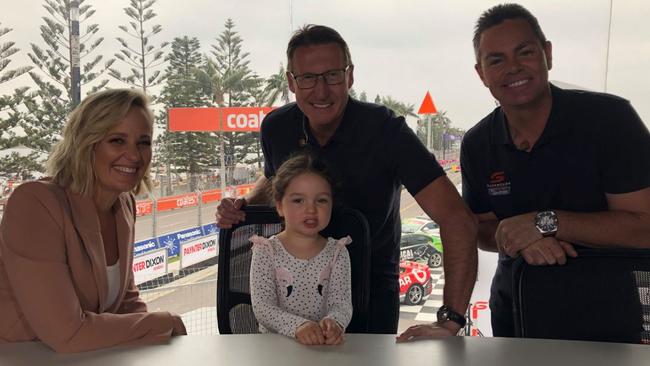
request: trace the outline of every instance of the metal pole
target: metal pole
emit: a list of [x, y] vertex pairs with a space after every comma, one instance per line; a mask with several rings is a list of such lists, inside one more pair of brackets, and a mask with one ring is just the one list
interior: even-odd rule
[[443, 125], [442, 134], [442, 144], [443, 160], [446, 159], [446, 148], [445, 133], [445, 129]]
[[220, 147], [221, 151], [220, 162], [220, 185], [222, 197], [223, 198], [225, 193], [226, 185], [226, 173], [225, 154], [225, 150], [224, 133], [225, 132], [221, 131], [219, 132], [220, 138]]
[[432, 119], [430, 114], [427, 114], [426, 117], [426, 125], [427, 139], [426, 143], [427, 145], [427, 149], [432, 150], [432, 140], [431, 136], [432, 130], [431, 122], [432, 124]]
[[201, 227], [202, 225], [202, 210], [203, 206], [202, 199], [202, 191], [198, 190], [197, 189], [198, 205], [198, 226]]
[[71, 90], [70, 90], [73, 106], [76, 107], [80, 101], [80, 55], [79, 32], [79, 0], [74, 0], [70, 2], [70, 47], [71, 77]]
[[172, 195], [173, 193], [171, 171], [170, 163], [167, 163], [167, 181], [168, 185], [167, 186], [167, 190], [166, 195]]
[[289, 33], [292, 34], [294, 28], [293, 27], [293, 17], [292, 4], [292, 0], [289, 0]]
[[[154, 195], [150, 193], [150, 197], [152, 200], [152, 238], [156, 238], [157, 236], [157, 201]], [[161, 185], [162, 187], [162, 182]]]
[[606, 52], [605, 74], [604, 83], [604, 92], [607, 92], [608, 80], [608, 70], [609, 56], [610, 50], [611, 32], [612, 18], [613, 0], [610, 0], [609, 17], [608, 34]]
[[164, 190], [166, 182], [166, 175], [165, 175], [159, 172], [162, 170], [162, 166], [159, 166], [158, 169], [159, 174], [158, 174], [160, 182], [160, 197], [164, 197], [165, 196], [165, 192]]

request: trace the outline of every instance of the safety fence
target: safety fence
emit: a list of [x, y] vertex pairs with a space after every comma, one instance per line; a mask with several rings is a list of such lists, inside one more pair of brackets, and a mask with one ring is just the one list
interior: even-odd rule
[[137, 216], [143, 216], [150, 215], [155, 212], [160, 212], [189, 207], [195, 207], [200, 205], [218, 201], [225, 197], [238, 197], [247, 194], [254, 186], [254, 184], [245, 184], [236, 186], [229, 186], [223, 191], [220, 189], [215, 189], [188, 193], [171, 196], [162, 197], [157, 199], [146, 199], [136, 201], [136, 210]]

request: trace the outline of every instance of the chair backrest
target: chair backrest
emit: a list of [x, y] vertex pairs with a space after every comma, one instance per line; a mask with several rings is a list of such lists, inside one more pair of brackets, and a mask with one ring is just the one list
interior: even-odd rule
[[266, 206], [259, 206], [251, 205], [245, 207], [246, 220], [235, 225], [230, 229], [221, 229], [219, 233], [219, 248], [217, 286], [217, 321], [220, 334], [238, 334], [257, 333], [259, 328], [252, 309], [250, 294], [250, 280], [251, 244], [248, 239], [253, 235], [268, 237], [282, 231], [281, 220], [274, 208]]
[[[228, 229], [220, 229], [217, 288], [217, 320], [220, 334], [233, 334], [258, 333], [258, 326], [251, 305], [249, 277], [251, 254], [251, 244], [248, 239], [253, 235], [268, 237], [282, 231], [281, 219], [273, 207], [251, 205], [245, 207], [246, 220]], [[368, 321], [370, 270], [370, 236], [368, 223], [362, 214], [353, 209], [343, 208], [334, 210], [330, 224], [323, 232], [323, 235], [339, 238], [349, 234], [353, 242], [347, 246], [350, 255], [352, 271], [352, 289], [353, 317], [346, 331], [350, 333], [362, 333], [368, 330]]]
[[520, 337], [583, 340], [631, 343], [650, 343], [650, 250], [586, 249], [578, 249], [578, 258], [569, 258], [565, 265], [545, 266], [530, 266], [520, 257], [513, 265], [513, 295], [516, 335]]
[[353, 310], [353, 316], [346, 330], [347, 333], [366, 333], [369, 328], [370, 279], [371, 261], [371, 241], [369, 225], [364, 215], [357, 210], [346, 208], [333, 211], [331, 222], [327, 228], [322, 231], [323, 236], [329, 237], [340, 238], [349, 235], [352, 239], [352, 243], [346, 246], [350, 255], [351, 269], [351, 287]]

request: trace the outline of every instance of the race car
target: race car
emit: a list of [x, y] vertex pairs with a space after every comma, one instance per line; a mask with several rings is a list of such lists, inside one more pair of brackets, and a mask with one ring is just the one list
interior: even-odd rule
[[431, 267], [437, 268], [443, 264], [443, 249], [441, 240], [438, 236], [424, 233], [417, 233], [413, 234], [402, 234], [400, 241], [400, 260], [425, 261]]
[[399, 282], [400, 286], [400, 301], [407, 305], [415, 305], [419, 304], [428, 298], [432, 291], [433, 286], [429, 269], [426, 265], [410, 261], [401, 261], [399, 266], [400, 270]]
[[428, 234], [439, 235], [439, 226], [432, 220], [428, 217], [424, 216], [418, 216], [416, 217], [409, 218], [402, 220], [401, 224], [401, 228], [402, 234], [407, 234], [419, 232], [427, 233]]

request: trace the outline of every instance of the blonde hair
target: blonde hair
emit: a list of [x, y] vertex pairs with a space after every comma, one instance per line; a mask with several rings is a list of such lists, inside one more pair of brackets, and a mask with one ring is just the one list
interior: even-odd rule
[[[63, 137], [55, 146], [47, 162], [47, 172], [57, 184], [82, 195], [91, 195], [96, 179], [94, 167], [94, 147], [107, 135], [108, 131], [124, 118], [132, 107], [139, 107], [143, 109], [151, 126], [153, 126], [153, 113], [149, 110], [147, 97], [141, 92], [134, 89], [112, 89], [99, 92], [86, 98], [73, 110], [63, 131]], [[144, 190], [151, 190], [151, 180], [149, 172], [149, 166], [147, 166], [143, 179], [134, 188], [133, 193], [138, 194]]]

